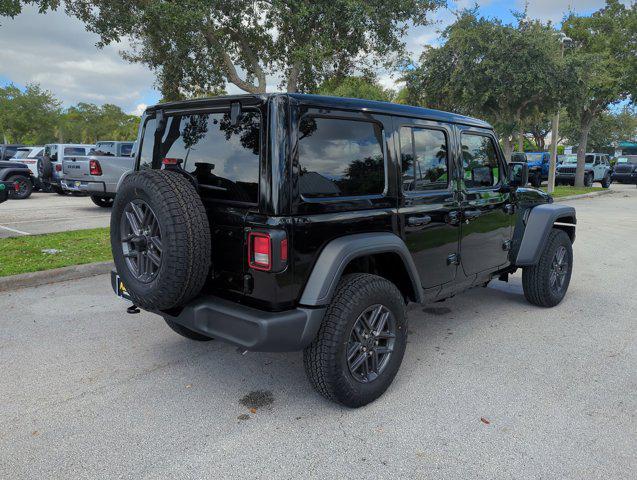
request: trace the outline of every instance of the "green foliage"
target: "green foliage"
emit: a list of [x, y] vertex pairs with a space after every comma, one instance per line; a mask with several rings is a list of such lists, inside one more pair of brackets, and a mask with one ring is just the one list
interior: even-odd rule
[[588, 147], [588, 137], [594, 121], [612, 104], [627, 99], [634, 101], [637, 90], [637, 4], [626, 7], [617, 0], [607, 0], [605, 7], [589, 16], [579, 16], [573, 13], [564, 21], [563, 30], [574, 42], [573, 48], [568, 48], [566, 54], [568, 75], [576, 80], [565, 96], [567, 109], [573, 123], [579, 125], [578, 154], [578, 164], [576, 176], [576, 185], [582, 186], [584, 173], [584, 155]]
[[374, 77], [352, 76], [340, 78], [331, 78], [324, 81], [317, 89], [317, 94], [344, 97], [357, 98], [389, 102], [393, 100], [395, 92], [389, 89], [383, 88]]
[[61, 111], [60, 107], [61, 103], [48, 90], [42, 90], [38, 84], [29, 84], [24, 91], [11, 84], [0, 89], [0, 140], [13, 143], [20, 143], [41, 144], [54, 138], [56, 124]]
[[420, 59], [420, 65], [405, 75], [411, 100], [423, 105], [485, 118], [507, 139], [513, 133], [523, 129], [529, 118], [540, 112], [555, 112], [567, 82], [559, 52], [557, 38], [552, 27], [536, 21], [521, 21], [518, 27], [503, 24], [499, 21], [478, 17], [475, 11], [464, 11], [443, 33], [444, 45], [426, 48]]
[[390, 63], [402, 60], [404, 49], [403, 37], [408, 25], [423, 25], [426, 21], [426, 14], [444, 4], [444, 0], [286, 0], [170, 0], [151, 2], [144, 0], [119, 1], [109, 0], [66, 0], [66, 11], [84, 21], [88, 29], [100, 35], [102, 46], [127, 37], [132, 39], [133, 48], [125, 53], [127, 59], [145, 64], [157, 72], [157, 83], [165, 99], [174, 99], [191, 93], [193, 89], [209, 90], [231, 82], [246, 92], [259, 93], [266, 91], [266, 75], [275, 74], [282, 78], [280, 86], [292, 92], [314, 90], [323, 80], [336, 74], [346, 75], [365, 62], [369, 64]]
[[[612, 147], [621, 141], [629, 140], [635, 137], [637, 133], [637, 116], [634, 108], [628, 106], [618, 112], [604, 111], [592, 122], [588, 136], [587, 147], [587, 151], [613, 151]], [[573, 122], [570, 116], [566, 115], [560, 119], [560, 129], [561, 137], [566, 139], [570, 145], [578, 145], [580, 137], [581, 129], [579, 122]]]
[[99, 106], [88, 103], [80, 103], [65, 110], [61, 110], [61, 103], [50, 91], [42, 90], [38, 84], [30, 84], [23, 91], [12, 84], [0, 89], [0, 140], [13, 143], [36, 144], [50, 143], [55, 141], [85, 143], [94, 143], [99, 140], [130, 140], [136, 138], [139, 121], [138, 117], [124, 113], [120, 107], [110, 104]]

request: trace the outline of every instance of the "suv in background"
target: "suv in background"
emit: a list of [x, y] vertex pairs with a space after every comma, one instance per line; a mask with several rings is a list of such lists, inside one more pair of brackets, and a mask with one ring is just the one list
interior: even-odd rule
[[[585, 160], [584, 186], [591, 187], [594, 182], [600, 182], [603, 188], [609, 188], [612, 182], [612, 168], [607, 154], [593, 153], [586, 153]], [[577, 162], [577, 154], [564, 154], [558, 156], [558, 164], [556, 168], [556, 185], [567, 184], [574, 185]]]
[[61, 185], [65, 191], [78, 192], [89, 194], [96, 205], [107, 208], [112, 206], [121, 176], [133, 168], [134, 159], [131, 155], [134, 143], [133, 141], [126, 142], [118, 141], [99, 141], [87, 156], [71, 157], [64, 160], [62, 166], [63, 174]]
[[548, 181], [550, 159], [550, 152], [526, 152], [527, 161], [529, 170], [529, 181], [532, 186], [539, 189], [543, 181]]
[[506, 281], [510, 274], [521, 268], [524, 294], [532, 304], [548, 308], [558, 304], [566, 293], [572, 272], [576, 217], [574, 207], [553, 203], [550, 195], [524, 186], [529, 178], [527, 162], [506, 163], [492, 127], [484, 121], [444, 112], [383, 102], [296, 94], [264, 94], [221, 97], [169, 103], [148, 108], [142, 118], [135, 156], [135, 170], [122, 180], [111, 214], [111, 245], [116, 268], [111, 275], [113, 291], [142, 308], [160, 315], [172, 330], [189, 339], [203, 341], [215, 338], [255, 351], [303, 351], [304, 368], [314, 389], [327, 398], [355, 408], [375, 400], [388, 388], [399, 369], [407, 343], [406, 303], [441, 301], [474, 286], [483, 286], [493, 279]]
[[62, 163], [67, 157], [82, 156], [87, 155], [90, 150], [95, 145], [81, 144], [47, 144], [42, 158], [38, 160], [38, 176], [45, 190], [51, 190], [61, 195], [65, 195], [67, 192], [63, 190], [61, 185], [62, 173]]
[[612, 180], [622, 183], [637, 184], [637, 155], [622, 155], [617, 157], [612, 176]]
[[34, 189], [41, 189], [42, 187], [41, 183], [38, 177], [38, 171], [37, 166], [38, 162], [43, 156], [44, 150], [44, 146], [26, 146], [24, 147], [19, 147], [14, 156], [9, 160], [11, 161], [27, 165], [33, 176], [34, 184]]

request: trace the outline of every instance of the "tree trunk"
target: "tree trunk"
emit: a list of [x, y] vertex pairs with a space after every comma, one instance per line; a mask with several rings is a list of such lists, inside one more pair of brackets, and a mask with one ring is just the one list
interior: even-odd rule
[[584, 114], [580, 126], [581, 127], [578, 147], [577, 152], [577, 163], [575, 179], [575, 187], [584, 187], [585, 163], [585, 159], [588, 137], [593, 119], [592, 115]]
[[503, 151], [505, 158], [506, 161], [509, 162], [511, 161], [511, 156], [513, 149], [511, 138], [509, 135], [504, 135], [502, 138]]
[[524, 152], [524, 133], [522, 132], [519, 133], [518, 142], [518, 152]]

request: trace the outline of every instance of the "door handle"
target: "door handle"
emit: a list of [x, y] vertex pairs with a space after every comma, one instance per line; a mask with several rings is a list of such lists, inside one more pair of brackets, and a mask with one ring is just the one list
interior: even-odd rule
[[407, 222], [409, 226], [423, 226], [429, 224], [432, 220], [432, 218], [428, 215], [424, 215], [426, 216], [414, 216], [408, 217]]

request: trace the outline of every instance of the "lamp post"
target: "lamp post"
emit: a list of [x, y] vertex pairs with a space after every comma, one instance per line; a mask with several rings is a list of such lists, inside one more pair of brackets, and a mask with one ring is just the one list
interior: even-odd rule
[[[554, 190], [556, 173], [557, 153], [557, 145], [559, 133], [559, 108], [552, 120], [551, 129], [552, 134], [551, 145], [551, 150], [548, 180], [547, 191], [550, 195]], [[560, 58], [563, 59], [565, 45], [571, 44], [572, 39], [566, 36], [563, 32], [559, 32], [560, 52]]]

